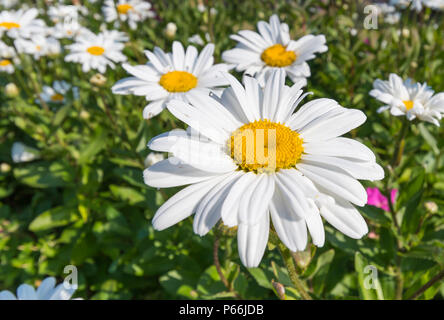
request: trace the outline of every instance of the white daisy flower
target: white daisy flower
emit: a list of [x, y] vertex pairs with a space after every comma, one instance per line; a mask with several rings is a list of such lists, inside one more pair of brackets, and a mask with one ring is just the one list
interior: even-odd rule
[[8, 9], [14, 6], [18, 3], [18, 0], [0, 0], [0, 5], [3, 6], [3, 7]]
[[[47, 103], [61, 104], [65, 102], [68, 95], [72, 87], [72, 94], [74, 99], [78, 98], [78, 87], [73, 87], [68, 82], [64, 81], [57, 81], [57, 80], [53, 82], [53, 86], [43, 86], [42, 91], [44, 91], [40, 94], [40, 98]], [[39, 102], [38, 98], [36, 102]]]
[[403, 9], [408, 7], [410, 4], [410, 8], [411, 10], [415, 10], [418, 12], [422, 10], [422, 0], [390, 0], [390, 3], [388, 4], [398, 6]]
[[0, 41], [0, 72], [5, 72], [9, 74], [11, 74], [15, 71], [14, 65], [17, 61], [16, 53], [14, 48], [7, 45], [4, 42]]
[[137, 23], [146, 19], [154, 17], [155, 15], [153, 11], [151, 11], [151, 5], [149, 2], [140, 0], [118, 0], [116, 4], [113, 0], [105, 0], [102, 10], [106, 22], [118, 21], [119, 20], [127, 22], [131, 29], [135, 30], [137, 27]]
[[36, 18], [38, 14], [38, 9], [32, 8], [27, 10], [9, 11], [0, 11], [0, 36], [5, 32], [8, 37], [15, 38], [21, 38], [19, 37], [29, 38], [35, 34], [42, 34], [46, 26], [43, 20]]
[[444, 10], [444, 0], [422, 0], [422, 1], [424, 5], [425, 6], [435, 10]]
[[388, 82], [379, 79], [375, 80], [372, 89], [369, 94], [387, 105], [378, 108], [378, 113], [390, 109], [391, 114], [395, 116], [406, 116], [408, 120], [418, 119], [432, 123], [439, 126], [439, 122], [444, 114], [444, 92], [434, 95], [434, 91], [425, 84], [415, 83], [411, 78], [404, 81], [397, 74], [390, 74]]
[[[196, 44], [202, 46], [205, 44], [204, 40], [202, 38], [199, 34], [196, 34], [191, 37], [188, 38], [188, 42], [191, 43]], [[205, 33], [205, 40], [207, 43], [210, 42], [210, 37], [209, 33]]]
[[67, 18], [74, 20], [78, 20], [78, 7], [74, 5], [56, 5], [54, 6], [50, 6], [49, 10], [47, 12], [48, 15], [52, 21], [52, 22], [57, 23], [63, 21]]
[[52, 35], [56, 38], [60, 39], [65, 38], [74, 38], [82, 34], [83, 33], [88, 32], [86, 28], [85, 28], [79, 24], [78, 20], [69, 18], [64, 18], [63, 22], [59, 22], [52, 28], [51, 29], [51, 35]]
[[11, 150], [11, 157], [14, 163], [19, 163], [33, 161], [39, 157], [40, 153], [37, 149], [30, 147], [29, 147], [24, 144], [20, 142], [14, 142], [12, 147]]
[[255, 76], [263, 86], [264, 79], [273, 69], [280, 68], [286, 71], [287, 76], [291, 78], [293, 82], [303, 79], [305, 80], [311, 75], [309, 66], [305, 61], [315, 58], [315, 53], [327, 51], [326, 40], [324, 35], [312, 36], [314, 35], [307, 35], [296, 41], [291, 40], [288, 25], [279, 21], [277, 15], [272, 15], [269, 23], [262, 21], [258, 22], [257, 26], [259, 33], [248, 30], [239, 31], [237, 35], [231, 35], [230, 38], [238, 42], [237, 46], [233, 49], [223, 52], [222, 56], [223, 60], [236, 66], [237, 71], [245, 71], [245, 74]]
[[111, 67], [113, 70], [115, 67], [115, 63], [126, 61], [126, 57], [122, 52], [124, 45], [123, 43], [116, 41], [115, 37], [103, 32], [97, 35], [90, 32], [78, 36], [75, 43], [66, 46], [71, 52], [65, 57], [65, 61], [81, 63], [83, 72], [87, 72], [92, 69], [97, 70], [102, 73], [105, 73], [107, 66]]
[[41, 283], [36, 290], [31, 285], [25, 284], [20, 285], [17, 289], [17, 293], [15, 296], [12, 292], [5, 290], [0, 292], [0, 300], [70, 300], [76, 289], [71, 286], [69, 288], [65, 288], [64, 282], [56, 286], [56, 279], [53, 277], [46, 277]]
[[15, 39], [14, 43], [19, 53], [23, 53], [33, 55], [34, 59], [38, 60], [40, 57], [45, 56], [57, 55], [61, 53], [61, 47], [60, 42], [56, 39], [52, 37], [47, 37], [35, 35], [30, 39]]
[[12, 74], [14, 71], [15, 70], [13, 62], [9, 59], [4, 59], [0, 58], [0, 72], [5, 72], [9, 74]]
[[167, 105], [168, 110], [176, 117], [190, 126], [191, 131], [175, 130], [153, 138], [148, 145], [152, 150], [171, 153], [171, 157], [155, 164], [144, 171], [144, 183], [156, 188], [173, 187], [192, 184], [172, 197], [159, 208], [153, 220], [154, 229], [161, 230], [170, 227], [194, 213], [194, 231], [203, 237], [221, 218], [226, 227], [237, 227], [239, 252], [242, 263], [248, 267], [257, 267], [261, 260], [268, 240], [271, 219], [273, 226], [283, 243], [292, 251], [304, 250], [308, 237], [307, 228], [315, 245], [322, 246], [325, 238], [322, 217], [347, 236], [358, 239], [368, 232], [367, 224], [354, 205], [363, 206], [367, 203], [367, 192], [357, 180], [381, 180], [385, 172], [375, 161], [375, 156], [371, 150], [357, 141], [341, 136], [365, 122], [366, 117], [361, 110], [342, 108], [336, 101], [329, 99], [318, 99], [308, 102], [293, 113], [302, 98], [303, 79], [291, 87], [285, 86], [285, 70], [279, 69], [272, 72], [263, 89], [255, 78], [244, 77], [244, 88], [233, 76], [226, 74], [232, 86], [224, 90], [221, 98], [205, 96], [190, 96], [190, 104], [180, 100], [172, 100]]
[[187, 102], [189, 97], [209, 96], [210, 91], [216, 91], [218, 87], [227, 85], [228, 81], [223, 77], [222, 72], [227, 72], [229, 67], [225, 64], [213, 64], [214, 60], [213, 56], [214, 44], [208, 44], [199, 55], [195, 46], [188, 46], [186, 52], [180, 42], [174, 41], [172, 49], [172, 53], [165, 53], [162, 49], [155, 47], [153, 52], [146, 50], [145, 53], [150, 61], [145, 65], [132, 66], [128, 64], [123, 64], [123, 68], [132, 75], [132, 77], [121, 79], [112, 88], [113, 93], [118, 94], [133, 94], [139, 96], [145, 96], [147, 101], [152, 101], [143, 109], [143, 116], [146, 120], [159, 114], [166, 107], [166, 103], [172, 99], [178, 99]]

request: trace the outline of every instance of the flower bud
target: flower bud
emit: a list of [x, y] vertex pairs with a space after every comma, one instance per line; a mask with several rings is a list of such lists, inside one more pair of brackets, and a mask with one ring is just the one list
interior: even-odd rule
[[103, 75], [99, 73], [95, 73], [90, 79], [90, 83], [94, 85], [99, 87], [104, 86], [107, 80], [107, 78]]
[[13, 83], [8, 83], [5, 87], [5, 93], [7, 97], [13, 98], [18, 96], [19, 94], [19, 90], [17, 86]]
[[170, 22], [166, 25], [165, 32], [166, 36], [171, 39], [172, 38], [175, 36], [177, 29], [176, 23]]

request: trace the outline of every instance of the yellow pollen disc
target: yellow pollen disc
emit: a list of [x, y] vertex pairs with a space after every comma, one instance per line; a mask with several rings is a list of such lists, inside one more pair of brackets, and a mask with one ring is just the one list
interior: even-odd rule
[[413, 108], [414, 102], [409, 100], [407, 101], [403, 101], [403, 102], [405, 106], [407, 111]]
[[118, 13], [122, 14], [126, 14], [128, 11], [133, 9], [133, 6], [129, 4], [119, 4], [118, 6], [117, 4], [117, 9]]
[[64, 98], [63, 95], [62, 95], [58, 93], [55, 94], [50, 97], [51, 101], [55, 102], [59, 102], [63, 101]]
[[292, 64], [296, 60], [297, 56], [295, 52], [286, 50], [286, 46], [280, 44], [276, 44], [269, 47], [263, 51], [261, 55], [261, 59], [269, 66], [274, 67], [284, 67]]
[[196, 87], [198, 81], [196, 77], [192, 74], [184, 71], [173, 71], [165, 74], [160, 78], [159, 83], [164, 89], [170, 92], [186, 92]]
[[283, 124], [272, 122], [266, 119], [249, 123], [244, 125], [233, 132], [227, 144], [229, 149], [230, 154], [237, 164], [240, 170], [258, 172], [273, 172], [282, 169], [294, 168], [296, 164], [299, 160], [304, 150], [302, 145], [303, 141], [299, 134]]
[[87, 51], [89, 53], [92, 55], [96, 55], [97, 56], [102, 55], [105, 51], [106, 50], [102, 47], [98, 46], [92, 46], [88, 48]]
[[7, 66], [11, 64], [11, 61], [9, 60], [3, 59], [5, 60], [0, 60], [0, 66], [5, 67], [3, 66]]
[[9, 30], [9, 29], [16, 28], [20, 28], [20, 24], [13, 22], [1, 22], [0, 25], [0, 27], [3, 27]]

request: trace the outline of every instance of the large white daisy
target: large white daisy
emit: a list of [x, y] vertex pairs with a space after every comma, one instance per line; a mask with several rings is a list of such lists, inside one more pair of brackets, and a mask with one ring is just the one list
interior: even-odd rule
[[8, 37], [15, 38], [21, 38], [19, 37], [29, 38], [35, 34], [44, 34], [46, 25], [42, 19], [36, 19], [38, 12], [37, 8], [32, 8], [27, 10], [9, 11], [0, 11], [0, 37], [4, 32]]
[[140, 0], [118, 0], [116, 4], [113, 0], [105, 0], [104, 5], [102, 11], [105, 17], [105, 21], [108, 22], [116, 21], [120, 20], [128, 23], [131, 29], [135, 30], [137, 27], [137, 23], [144, 20], [155, 16], [154, 12], [151, 9], [151, 5], [149, 2]]
[[398, 116], [406, 116], [408, 120], [418, 119], [432, 123], [439, 126], [439, 122], [444, 114], [444, 92], [434, 95], [434, 91], [425, 84], [415, 83], [411, 78], [404, 81], [396, 74], [390, 74], [388, 82], [379, 79], [375, 80], [373, 86], [373, 90], [370, 91], [370, 95], [382, 102], [386, 104], [378, 109], [378, 113], [390, 109], [391, 115]]
[[285, 70], [287, 75], [295, 82], [301, 79], [305, 79], [311, 75], [309, 66], [305, 61], [315, 58], [315, 53], [327, 51], [326, 40], [324, 35], [312, 36], [314, 35], [307, 35], [296, 41], [290, 39], [289, 29], [287, 24], [279, 22], [277, 15], [272, 15], [269, 23], [260, 20], [257, 25], [259, 33], [249, 30], [244, 30], [240, 31], [235, 35], [231, 35], [230, 38], [238, 42], [235, 48], [224, 52], [222, 55], [223, 60], [236, 66], [236, 71], [244, 71], [249, 75], [255, 75], [259, 82], [263, 85], [264, 79], [273, 69], [278, 68]]
[[223, 72], [227, 72], [229, 67], [225, 64], [214, 64], [213, 52], [214, 48], [214, 44], [208, 44], [199, 55], [195, 46], [188, 46], [186, 52], [180, 42], [174, 41], [172, 49], [172, 53], [165, 53], [162, 49], [155, 47], [153, 52], [147, 50], [145, 53], [150, 61], [145, 65], [132, 66], [124, 63], [123, 67], [132, 77], [121, 79], [112, 88], [114, 94], [132, 94], [140, 96], [145, 96], [147, 101], [152, 101], [143, 109], [143, 116], [146, 120], [159, 114], [166, 107], [166, 103], [172, 99], [178, 99], [188, 103], [190, 97], [208, 96], [210, 91], [217, 92], [217, 87], [228, 85], [227, 79], [222, 76]]
[[31, 285], [25, 284], [20, 285], [17, 289], [17, 295], [15, 295], [11, 292], [6, 290], [0, 292], [0, 300], [70, 300], [76, 289], [70, 288], [65, 288], [64, 282], [56, 286], [56, 279], [52, 277], [48, 277], [43, 280], [36, 290]]
[[285, 86], [285, 71], [277, 70], [270, 75], [263, 90], [256, 79], [244, 76], [244, 88], [232, 75], [226, 75], [232, 86], [224, 90], [221, 98], [202, 96], [189, 98], [191, 105], [179, 100], [172, 100], [167, 105], [169, 112], [190, 126], [191, 130], [175, 130], [153, 138], [148, 145], [152, 150], [171, 153], [169, 158], [155, 164], [144, 171], [144, 183], [156, 188], [173, 187], [192, 184], [173, 196], [159, 208], [153, 220], [154, 229], [164, 230], [194, 213], [194, 232], [204, 236], [220, 219], [229, 227], [238, 226], [237, 236], [240, 259], [246, 267], [256, 267], [261, 261], [268, 239], [271, 222], [282, 242], [292, 251], [305, 250], [308, 236], [307, 228], [314, 244], [321, 247], [324, 243], [324, 229], [321, 217], [349, 237], [360, 238], [367, 233], [368, 229], [365, 221], [353, 205], [364, 206], [367, 201], [367, 193], [357, 179], [374, 180], [382, 179], [384, 175], [383, 169], [375, 162], [375, 156], [370, 149], [357, 141], [341, 136], [365, 122], [366, 116], [359, 110], [342, 108], [336, 101], [329, 99], [317, 99], [305, 104], [293, 113], [303, 96], [301, 88], [304, 81], [299, 81], [291, 87]]
[[126, 57], [122, 52], [124, 44], [116, 40], [116, 38], [113, 34], [106, 32], [99, 33], [97, 35], [91, 32], [84, 32], [76, 38], [76, 42], [65, 47], [71, 51], [65, 58], [65, 61], [81, 63], [83, 72], [87, 72], [92, 69], [95, 69], [102, 73], [106, 71], [107, 65], [113, 69], [114, 69], [116, 63], [126, 61]]

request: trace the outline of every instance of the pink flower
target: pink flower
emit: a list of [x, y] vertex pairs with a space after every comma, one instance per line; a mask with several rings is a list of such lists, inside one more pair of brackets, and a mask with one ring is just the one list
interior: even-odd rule
[[[378, 188], [367, 188], [366, 191], [367, 191], [368, 199], [367, 204], [370, 205], [375, 206], [382, 209], [386, 211], [389, 211], [388, 199], [382, 194], [381, 193]], [[391, 192], [391, 202], [394, 203], [395, 201], [396, 196], [397, 192], [397, 189], [392, 189]]]

